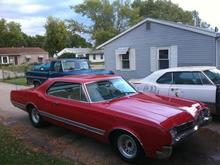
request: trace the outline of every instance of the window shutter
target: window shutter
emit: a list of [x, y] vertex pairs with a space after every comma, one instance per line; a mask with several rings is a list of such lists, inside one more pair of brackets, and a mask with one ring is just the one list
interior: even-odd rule
[[130, 66], [130, 70], [136, 70], [136, 55], [135, 50], [133, 47], [132, 50], [131, 48], [129, 52]]
[[121, 70], [121, 66], [120, 53], [119, 55], [115, 49], [115, 58], [116, 66], [116, 70]]
[[151, 72], [153, 72], [157, 70], [157, 48], [155, 47], [151, 47], [150, 50], [150, 56], [151, 68]]
[[177, 46], [171, 46], [170, 51], [170, 67], [177, 67], [178, 65], [178, 50]]

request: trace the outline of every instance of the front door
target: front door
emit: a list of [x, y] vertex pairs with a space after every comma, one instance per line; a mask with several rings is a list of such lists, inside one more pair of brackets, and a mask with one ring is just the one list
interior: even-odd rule
[[14, 59], [15, 65], [18, 65], [18, 57], [16, 56], [14, 56]]
[[169, 95], [172, 96], [184, 98], [191, 99], [208, 103], [215, 103], [216, 97], [216, 86], [212, 84], [211, 83], [201, 72], [174, 72], [173, 75], [173, 83], [170, 87], [169, 91]]
[[[99, 121], [98, 116], [94, 115], [92, 112], [90, 103], [88, 102], [81, 84], [77, 83], [63, 82], [55, 82], [47, 91], [47, 96], [48, 94], [47, 101], [48, 103], [50, 108], [47, 112], [48, 117], [72, 127], [76, 130], [81, 131], [91, 132], [97, 135], [102, 135], [104, 134], [104, 130], [96, 127], [98, 122], [95, 123], [94, 121]], [[101, 124], [98, 126], [101, 127]]]

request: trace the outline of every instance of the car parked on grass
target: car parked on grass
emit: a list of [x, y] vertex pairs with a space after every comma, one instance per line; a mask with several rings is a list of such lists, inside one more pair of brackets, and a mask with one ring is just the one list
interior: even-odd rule
[[145, 94], [137, 92], [135, 89], [119, 76], [109, 75], [82, 75], [80, 76], [70, 76], [50, 79], [36, 88], [11, 91], [11, 101], [13, 105], [28, 112], [33, 126], [40, 127], [46, 122], [65, 127], [94, 138], [103, 142], [112, 144], [122, 159], [129, 162], [133, 162], [137, 160], [143, 155], [153, 158], [166, 158], [171, 155], [173, 147], [177, 144], [188, 138], [192, 134], [197, 131], [199, 127], [211, 119], [209, 111], [206, 105], [200, 102], [172, 97], [161, 96], [152, 94]]
[[172, 68], [160, 70], [154, 72], [150, 75], [142, 79], [138, 80], [132, 80], [130, 81], [137, 90], [141, 92], [150, 92], [161, 95], [178, 97], [196, 100], [203, 102], [209, 105], [212, 113], [216, 114], [220, 114], [220, 70], [216, 69], [216, 67], [204, 66], [194, 66], [192, 67], [182, 67]]

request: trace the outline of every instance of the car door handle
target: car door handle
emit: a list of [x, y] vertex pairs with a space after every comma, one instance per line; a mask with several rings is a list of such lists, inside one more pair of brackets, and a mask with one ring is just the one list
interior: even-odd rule
[[175, 91], [179, 89], [177, 88], [171, 88], [171, 91]]

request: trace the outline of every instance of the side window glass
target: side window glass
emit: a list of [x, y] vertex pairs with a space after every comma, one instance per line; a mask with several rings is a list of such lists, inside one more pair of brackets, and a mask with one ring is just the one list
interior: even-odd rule
[[157, 81], [157, 83], [162, 84], [171, 84], [172, 82], [172, 73], [165, 73], [164, 75], [160, 77]]
[[85, 94], [82, 88], [82, 85], [78, 83], [61, 82], [56, 82], [47, 90], [47, 94], [53, 96], [75, 100], [82, 101], [87, 101]]
[[52, 70], [56, 72], [58, 72], [62, 71], [61, 63], [62, 62], [58, 61], [54, 63]]
[[203, 73], [200, 73], [201, 80], [203, 85], [211, 85], [211, 83]]
[[192, 72], [193, 76], [193, 80], [192, 78], [194, 84], [198, 85], [202, 85], [202, 80], [201, 79], [200, 72]]
[[174, 84], [195, 84], [193, 80], [194, 77], [193, 76], [192, 72], [174, 72], [173, 75]]

